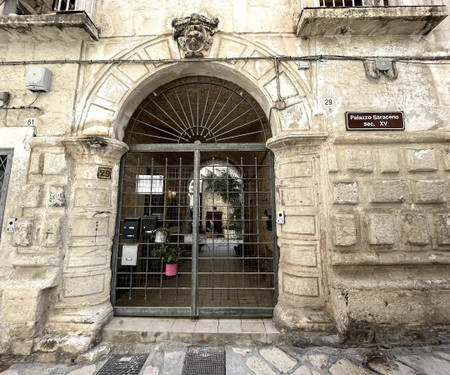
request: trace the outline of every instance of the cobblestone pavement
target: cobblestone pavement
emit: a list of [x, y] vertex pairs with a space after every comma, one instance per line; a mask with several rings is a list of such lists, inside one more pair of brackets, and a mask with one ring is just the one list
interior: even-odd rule
[[[378, 349], [335, 349], [327, 347], [298, 348], [290, 346], [269, 346], [226, 346], [226, 359], [227, 375], [249, 374], [264, 375], [284, 374], [299, 375], [418, 375], [450, 375], [450, 345], [407, 348], [399, 348], [386, 350]], [[182, 375], [182, 369], [187, 345], [179, 343], [165, 343], [157, 345], [148, 345], [138, 351], [150, 353], [147, 360], [139, 375], [159, 375], [163, 374]], [[15, 363], [0, 375], [95, 375], [105, 363], [104, 359], [97, 360], [92, 364], [76, 364], [72, 365], [32, 363]]]

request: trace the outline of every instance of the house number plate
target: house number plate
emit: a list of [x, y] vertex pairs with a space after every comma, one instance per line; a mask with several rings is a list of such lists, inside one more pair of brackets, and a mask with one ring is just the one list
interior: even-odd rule
[[102, 167], [98, 167], [97, 176], [98, 179], [103, 179], [110, 180], [111, 178], [112, 173], [112, 169], [111, 167], [107, 167], [101, 166]]

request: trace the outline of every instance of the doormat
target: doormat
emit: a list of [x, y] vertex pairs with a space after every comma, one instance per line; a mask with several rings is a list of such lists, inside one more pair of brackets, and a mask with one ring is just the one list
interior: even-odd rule
[[221, 347], [196, 347], [191, 346], [187, 350], [184, 362], [182, 375], [226, 375], [226, 359], [225, 348]]
[[115, 355], [110, 358], [104, 365], [96, 375], [137, 375], [143, 366], [149, 354], [145, 354], [143, 355], [135, 355], [131, 356], [123, 355]]

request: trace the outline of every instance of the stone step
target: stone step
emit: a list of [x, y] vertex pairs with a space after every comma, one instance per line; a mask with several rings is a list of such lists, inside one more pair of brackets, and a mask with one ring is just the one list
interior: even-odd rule
[[275, 327], [271, 319], [201, 319], [167, 318], [119, 317], [114, 317], [105, 327], [103, 331], [103, 342], [120, 351], [121, 348], [126, 347], [132, 352], [131, 346], [141, 348], [147, 344], [161, 343], [167, 341], [194, 344], [222, 345], [231, 344], [275, 344], [283, 342], [287, 337]]

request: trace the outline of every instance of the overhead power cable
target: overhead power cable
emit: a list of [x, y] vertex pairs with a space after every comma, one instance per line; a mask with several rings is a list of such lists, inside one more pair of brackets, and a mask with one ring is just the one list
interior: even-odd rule
[[290, 61], [308, 61], [312, 62], [317, 61], [323, 62], [330, 61], [374, 61], [378, 59], [388, 59], [400, 63], [425, 63], [432, 64], [432, 63], [441, 64], [450, 61], [450, 55], [424, 56], [414, 56], [410, 55], [404, 56], [391, 56], [387, 55], [373, 56], [375, 55], [361, 56], [331, 55], [313, 55], [303, 56], [281, 55], [272, 55], [270, 56], [223, 57], [204, 58], [186, 59], [94, 59], [68, 59], [46, 60], [28, 60], [0, 61], [0, 66], [29, 65], [49, 65], [72, 64], [86, 65], [99, 64], [164, 64], [187, 63], [224, 62], [248, 61], [257, 60], [277, 60], [281, 62]]

